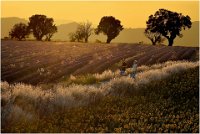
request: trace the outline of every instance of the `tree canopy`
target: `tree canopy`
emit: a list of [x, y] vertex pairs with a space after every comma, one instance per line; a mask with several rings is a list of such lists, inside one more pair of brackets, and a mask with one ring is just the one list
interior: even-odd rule
[[146, 22], [147, 26], [146, 30], [148, 30], [153, 33], [159, 33], [163, 36], [168, 39], [169, 46], [172, 46], [173, 44], [173, 42], [176, 37], [177, 36], [182, 37], [181, 31], [183, 30], [181, 29], [191, 28], [192, 22], [191, 23], [191, 18], [187, 15], [185, 16], [180, 13], [174, 12], [164, 9], [158, 9], [160, 10], [156, 11], [154, 15], [150, 15], [148, 21]]
[[123, 30], [123, 26], [119, 23], [121, 23], [120, 20], [116, 19], [112, 16], [105, 16], [103, 17], [102, 17], [100, 21], [98, 26], [97, 27], [95, 31], [96, 34], [102, 33], [106, 35], [107, 35], [107, 41], [105, 42], [110, 43], [111, 41], [111, 40], [118, 36], [120, 32], [121, 31]]
[[50, 39], [53, 35], [56, 31], [57, 33], [57, 28], [53, 22], [54, 22], [53, 18], [48, 18], [44, 15], [39, 15], [37, 14], [32, 16], [29, 18], [29, 22], [30, 21], [28, 25], [29, 25], [29, 27], [33, 33], [34, 37], [38, 40], [42, 40], [42, 39], [46, 34], [46, 40], [50, 40]]
[[92, 24], [93, 23], [88, 22], [85, 22], [78, 24], [78, 26], [75, 32], [74, 33], [70, 33], [69, 36], [71, 42], [73, 42], [77, 40], [79, 42], [83, 40], [86, 42], [88, 42], [88, 39], [91, 34], [92, 34], [93, 28], [91, 28]]
[[25, 39], [27, 36], [28, 38], [28, 36], [30, 32], [30, 30], [29, 30], [27, 25], [23, 23], [17, 23], [19, 24], [15, 24], [9, 33], [9, 34], [13, 40], [13, 38], [15, 38], [19, 40]]
[[53, 21], [54, 22], [52, 18], [47, 18], [46, 23], [45, 29], [46, 27], [45, 32], [46, 39], [44, 40], [49, 41], [50, 41], [53, 35], [53, 34], [57, 32], [57, 28], [54, 23], [53, 25]]
[[153, 33], [149, 30], [145, 29], [145, 32], [144, 33], [147, 38], [152, 42], [152, 45], [157, 45], [155, 44], [161, 43], [165, 40], [164, 39], [161, 34], [157, 32]]
[[85, 42], [89, 42], [88, 41], [89, 36], [92, 34], [93, 29], [91, 28], [92, 24], [93, 23], [87, 22], [82, 22], [84, 23], [80, 23], [78, 26], [77, 31], [80, 31], [78, 32], [82, 34], [82, 38], [83, 38]]

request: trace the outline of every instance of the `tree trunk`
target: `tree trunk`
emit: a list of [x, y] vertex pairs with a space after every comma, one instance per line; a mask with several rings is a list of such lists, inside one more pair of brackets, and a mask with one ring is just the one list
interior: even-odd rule
[[40, 34], [42, 35], [38, 35], [37, 38], [38, 41], [42, 41], [42, 39], [44, 35]]
[[169, 38], [168, 41], [168, 46], [172, 46], [173, 44], [173, 40], [175, 39]]
[[43, 39], [40, 37], [38, 37], [37, 40], [40, 41]]
[[49, 41], [51, 41], [52, 36], [54, 35], [52, 34], [50, 34], [48, 40]]
[[22, 41], [23, 37], [18, 37], [18, 40], [21, 41]]
[[156, 45], [156, 42], [152, 40], [151, 39], [152, 45]]
[[88, 42], [88, 38], [86, 36], [85, 41], [86, 44]]
[[47, 40], [45, 41], [51, 41], [51, 38], [49, 37], [45, 39]]
[[107, 43], [110, 43], [112, 39], [108, 37], [107, 40], [106, 44]]
[[45, 41], [51, 41], [51, 39], [52, 35], [48, 34], [50, 35], [46, 35], [46, 37]]

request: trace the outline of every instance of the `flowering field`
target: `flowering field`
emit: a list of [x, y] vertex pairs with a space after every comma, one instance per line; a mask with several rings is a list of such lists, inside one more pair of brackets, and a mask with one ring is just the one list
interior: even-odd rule
[[127, 72], [127, 76], [120, 76], [118, 71], [107, 70], [101, 73], [96, 73], [88, 75], [76, 76], [72, 75], [67, 79], [59, 83], [47, 86], [35, 86], [21, 83], [11, 84], [5, 82], [1, 82], [1, 103], [2, 115], [1, 113], [2, 132], [116, 132], [120, 133], [125, 132], [193, 132], [199, 132], [199, 62], [179, 61], [168, 61], [161, 64], [156, 64], [149, 66], [142, 65], [138, 67], [138, 73], [136, 79], [129, 78], [130, 68]]
[[121, 58], [126, 58], [129, 68], [133, 61], [137, 59], [139, 65], [151, 65], [157, 63], [162, 63], [169, 60], [187, 60], [191, 61], [198, 60], [199, 49], [192, 47], [179, 47], [157, 46], [148, 45], [128, 44], [112, 44], [90, 43], [79, 43], [57, 42], [48, 42], [26, 41], [21, 42], [17, 41], [2, 40], [1, 45], [1, 76], [2, 80], [10, 83], [19, 82], [36, 85], [37, 84], [55, 83], [68, 79], [72, 75], [78, 75], [92, 73], [100, 73], [106, 70], [116, 71], [119, 67]]

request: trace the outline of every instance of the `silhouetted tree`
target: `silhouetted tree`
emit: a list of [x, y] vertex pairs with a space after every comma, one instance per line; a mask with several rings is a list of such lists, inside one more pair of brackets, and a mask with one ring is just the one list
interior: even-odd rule
[[173, 44], [173, 42], [176, 37], [177, 36], [182, 37], [182, 34], [180, 33], [182, 29], [191, 28], [192, 23], [191, 23], [190, 19], [191, 20], [189, 16], [185, 16], [180, 13], [174, 12], [164, 9], [159, 9], [154, 15], [150, 15], [148, 21], [146, 22], [147, 26], [147, 28], [146, 29], [153, 33], [159, 33], [163, 36], [168, 39], [168, 46], [172, 46]]
[[150, 32], [150, 30], [145, 29], [145, 32], [144, 33], [147, 38], [151, 40], [152, 44], [152, 45], [156, 45], [157, 43], [161, 43], [165, 40], [164, 39], [160, 33], [156, 32], [154, 33]]
[[69, 36], [70, 42], [75, 42], [76, 40], [76, 34], [74, 33], [69, 33]]
[[29, 18], [30, 22], [29, 23], [29, 27], [32, 31], [34, 36], [37, 40], [42, 40], [42, 39], [46, 34], [46, 40], [50, 40], [53, 35], [57, 30], [56, 26], [52, 23], [55, 21], [51, 18], [48, 18], [44, 15], [36, 15], [38, 14], [34, 15]]
[[119, 23], [121, 23], [120, 20], [116, 19], [112, 16], [105, 16], [101, 18], [100, 22], [95, 31], [95, 32], [97, 35], [102, 32], [103, 34], [107, 35], [107, 43], [110, 43], [112, 39], [113, 39], [119, 35], [120, 31], [124, 30], [123, 29], [123, 26]]
[[46, 37], [45, 41], [46, 40], [47, 41], [51, 41], [51, 39], [53, 35], [53, 34], [57, 32], [57, 28], [54, 24], [53, 26], [49, 28], [49, 32], [45, 35]]
[[75, 42], [77, 40], [79, 42], [83, 40], [86, 42], [88, 42], [88, 39], [89, 37], [92, 33], [92, 29], [93, 31], [92, 27], [91, 29], [92, 23], [88, 22], [83, 22], [85, 23], [80, 23], [77, 28], [75, 32], [76, 33], [70, 33], [69, 36], [71, 42]]
[[84, 22], [79, 24], [77, 29], [78, 33], [79, 33], [83, 36], [80, 38], [83, 38], [85, 42], [89, 42], [88, 41], [89, 36], [92, 34], [92, 29], [93, 31], [92, 27], [91, 29], [92, 23], [88, 22]]
[[28, 37], [29, 33], [30, 35], [30, 30], [29, 30], [27, 25], [23, 23], [17, 23], [19, 24], [15, 24], [9, 33], [9, 34], [12, 39], [15, 38], [19, 40], [26, 39], [24, 38]]
[[75, 33], [70, 33], [69, 36], [71, 42], [73, 42], [78, 41], [78, 42], [82, 41], [84, 36], [83, 33], [77, 30]]
[[45, 25], [46, 31], [45, 29], [46, 35], [45, 33], [46, 39], [44, 40], [49, 41], [50, 41], [53, 35], [53, 34], [57, 32], [57, 28], [54, 23], [54, 26], [53, 23], [54, 22], [52, 18], [47, 18], [46, 23], [46, 27]]

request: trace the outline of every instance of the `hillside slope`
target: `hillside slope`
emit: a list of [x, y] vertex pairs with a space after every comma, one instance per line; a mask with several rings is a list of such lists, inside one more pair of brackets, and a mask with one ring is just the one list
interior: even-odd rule
[[107, 69], [115, 70], [119, 68], [121, 59], [124, 58], [126, 59], [129, 67], [131, 66], [132, 62], [136, 59], [139, 65], [149, 65], [164, 62], [170, 60], [189, 60], [191, 61], [198, 60], [199, 49], [192, 47], [178, 47], [156, 46], [147, 45], [129, 44], [101, 44], [79, 43], [57, 42], [48, 42], [26, 41], [2, 41], [1, 56], [1, 77], [3, 81], [14, 82], [22, 82], [34, 84], [42, 83], [57, 82], [61, 79], [68, 78], [71, 74], [76, 75], [90, 73], [94, 73], [101, 72]]

